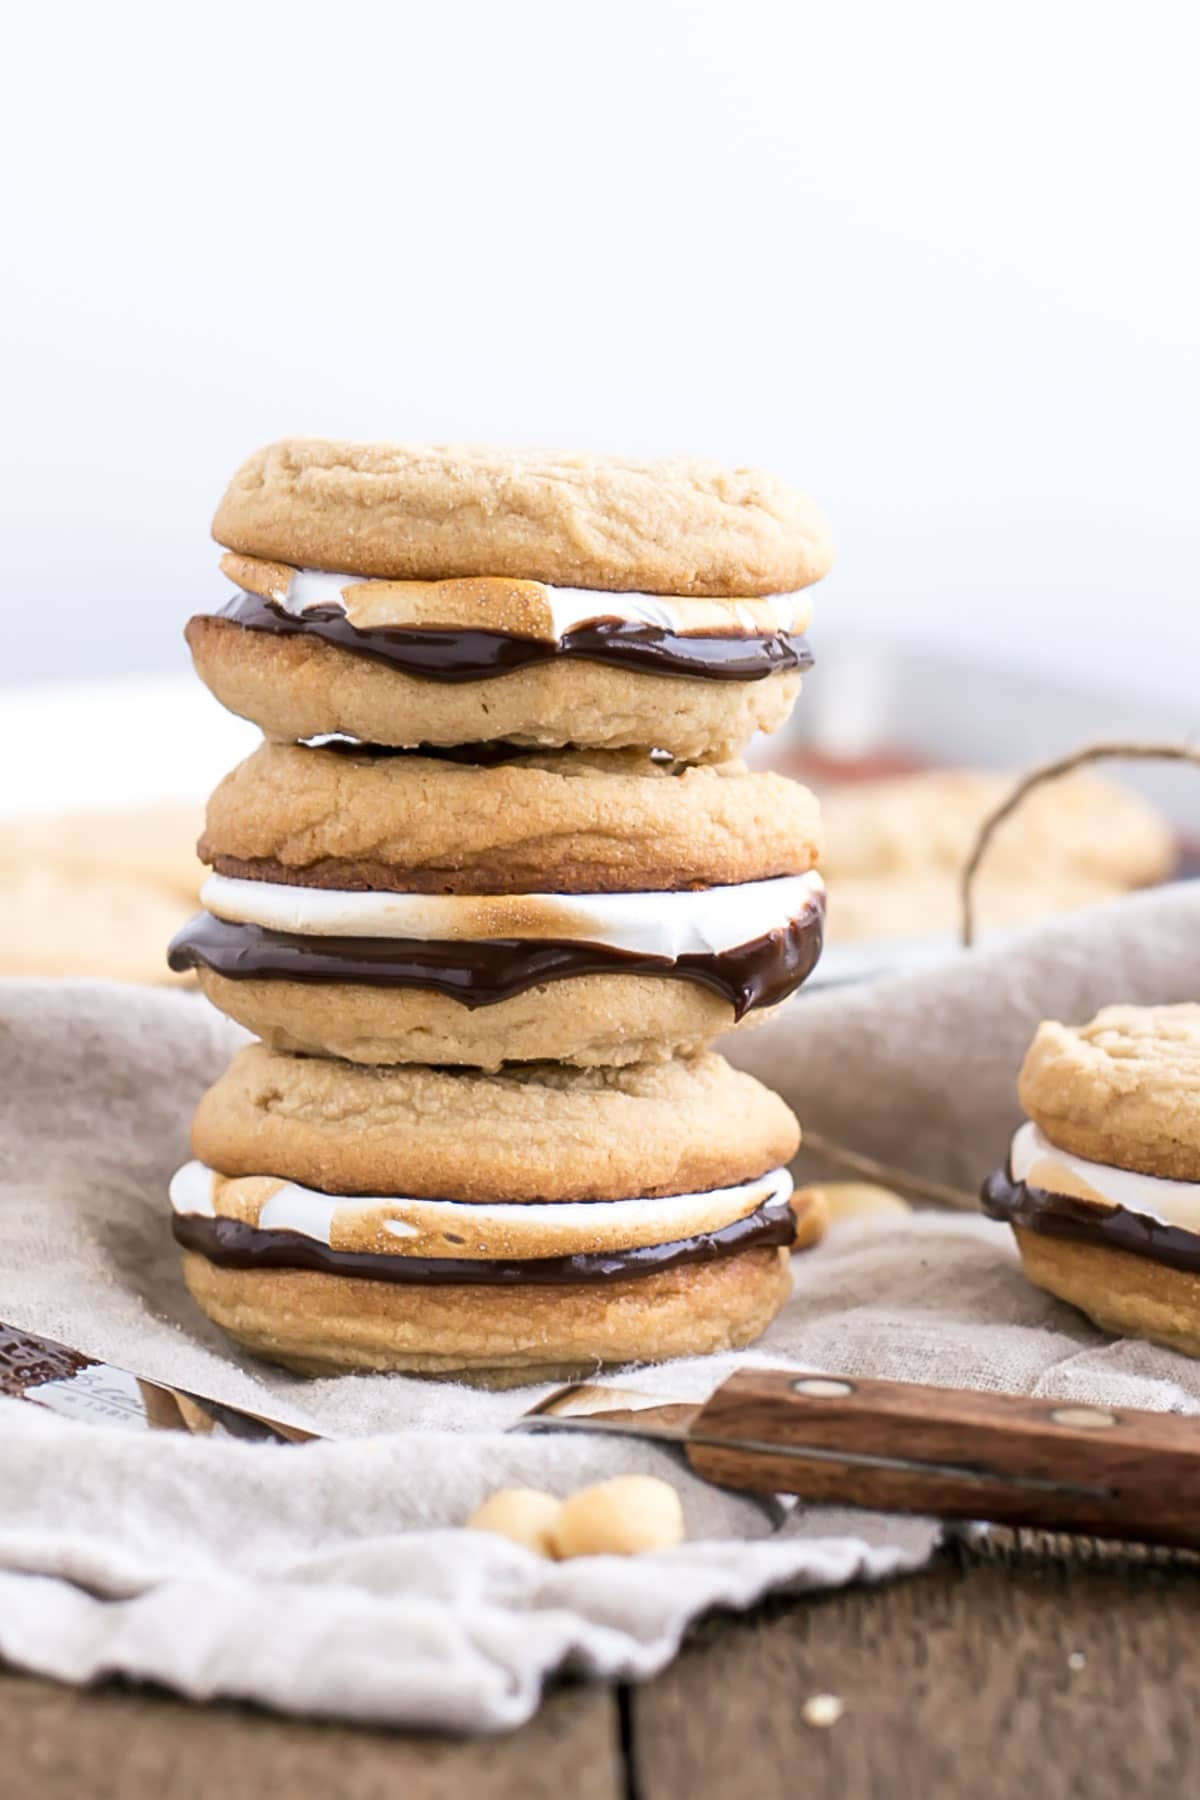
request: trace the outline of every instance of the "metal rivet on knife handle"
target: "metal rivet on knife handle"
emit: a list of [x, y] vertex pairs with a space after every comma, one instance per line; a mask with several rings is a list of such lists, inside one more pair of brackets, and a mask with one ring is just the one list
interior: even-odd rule
[[1116, 1415], [1103, 1409], [1086, 1406], [1067, 1406], [1053, 1409], [1049, 1416], [1054, 1423], [1075, 1429], [1106, 1429], [1117, 1425], [1119, 1421]]

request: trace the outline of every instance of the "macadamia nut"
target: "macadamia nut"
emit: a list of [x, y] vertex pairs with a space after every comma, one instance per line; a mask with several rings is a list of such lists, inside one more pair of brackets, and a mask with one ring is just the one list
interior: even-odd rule
[[889, 1215], [898, 1216], [908, 1214], [912, 1210], [908, 1202], [892, 1190], [874, 1184], [853, 1182], [822, 1184], [832, 1224], [846, 1218]]
[[829, 1211], [825, 1190], [820, 1187], [808, 1187], [794, 1190], [791, 1201], [792, 1209], [796, 1219], [796, 1235], [792, 1247], [793, 1252], [809, 1248], [821, 1240], [829, 1225]]
[[528, 1488], [513, 1488], [496, 1491], [478, 1506], [467, 1521], [467, 1528], [495, 1533], [523, 1545], [535, 1553], [548, 1557], [554, 1556], [553, 1533], [562, 1504], [548, 1493]]
[[633, 1555], [644, 1551], [673, 1547], [684, 1539], [684, 1524], [680, 1500], [674, 1488], [658, 1478], [642, 1475], [620, 1476], [581, 1490], [562, 1503], [552, 1530], [553, 1551], [561, 1558], [598, 1554]]

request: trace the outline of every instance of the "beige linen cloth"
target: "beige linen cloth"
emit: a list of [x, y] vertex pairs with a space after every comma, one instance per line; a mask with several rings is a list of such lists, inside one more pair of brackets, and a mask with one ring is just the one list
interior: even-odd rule
[[[113, 1673], [160, 1682], [197, 1699], [234, 1695], [288, 1711], [416, 1727], [501, 1731], [530, 1717], [551, 1674], [641, 1679], [665, 1664], [693, 1619], [713, 1607], [745, 1608], [765, 1593], [880, 1579], [920, 1565], [936, 1546], [934, 1523], [762, 1502], [704, 1487], [665, 1450], [616, 1440], [507, 1437], [504, 1429], [542, 1390], [497, 1395], [389, 1376], [300, 1381], [238, 1352], [191, 1305], [168, 1228], [166, 1179], [187, 1153], [187, 1120], [198, 1095], [226, 1061], [239, 1035], [194, 996], [93, 984], [0, 986], [0, 1317], [140, 1373], [325, 1433], [336, 1441], [296, 1447], [250, 1445], [81, 1424], [16, 1400], [0, 1401], [0, 1657], [75, 1683]], [[1135, 897], [889, 983], [800, 997], [781, 1021], [739, 1041], [737, 1057], [779, 1087], [816, 1131], [969, 1189], [1002, 1157], [1017, 1114], [1012, 1082], [1027, 1038], [1042, 1015], [1084, 1019], [1103, 1001], [1195, 999], [1200, 991], [1200, 893], [1183, 888]], [[1024, 1284], [1005, 1230], [975, 1216], [929, 1213], [906, 1220], [841, 1225], [818, 1251], [795, 1258], [795, 1297], [755, 1351], [637, 1372], [638, 1388], [699, 1398], [736, 1364], [787, 1365], [1186, 1412], [1200, 1411], [1200, 1365], [1143, 1343], [1106, 1340], [1079, 1315]], [[682, 1492], [689, 1541], [669, 1554], [548, 1564], [499, 1538], [455, 1529], [489, 1490], [517, 1482], [565, 1493], [584, 1482], [634, 1467], [667, 1476]]]

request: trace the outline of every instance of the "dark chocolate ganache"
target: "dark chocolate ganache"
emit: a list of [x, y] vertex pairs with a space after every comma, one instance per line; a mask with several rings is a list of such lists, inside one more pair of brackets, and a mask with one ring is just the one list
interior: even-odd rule
[[715, 1259], [750, 1249], [791, 1246], [795, 1235], [795, 1216], [787, 1198], [772, 1197], [752, 1213], [717, 1230], [661, 1244], [620, 1250], [513, 1260], [427, 1258], [392, 1253], [339, 1250], [292, 1230], [264, 1230], [233, 1219], [186, 1214], [173, 1215], [173, 1230], [177, 1242], [219, 1266], [241, 1269], [291, 1268], [374, 1280], [431, 1285], [544, 1286], [633, 1279]]
[[1053, 1237], [1107, 1246], [1191, 1272], [1200, 1272], [1200, 1235], [1119, 1205], [1108, 1207], [1074, 1196], [1060, 1195], [1013, 1179], [1007, 1168], [995, 1172], [985, 1183], [980, 1195], [983, 1209], [991, 1217], [1011, 1225]]
[[574, 628], [555, 641], [472, 628], [423, 626], [356, 628], [337, 606], [316, 605], [295, 616], [268, 599], [242, 590], [214, 616], [248, 630], [314, 638], [384, 663], [409, 676], [449, 683], [484, 680], [565, 658], [602, 663], [643, 673], [752, 682], [780, 672], [808, 670], [814, 660], [804, 636], [784, 631], [751, 635], [683, 634], [643, 623], [604, 618]]
[[350, 982], [374, 986], [434, 990], [472, 1009], [498, 1003], [545, 982], [577, 976], [611, 973], [654, 975], [697, 982], [727, 1000], [738, 1020], [751, 1010], [779, 1003], [803, 983], [820, 958], [823, 938], [824, 899], [816, 895], [802, 914], [785, 925], [724, 952], [688, 953], [673, 959], [574, 940], [429, 940], [292, 934], [199, 913], [180, 929], [168, 948], [168, 964], [177, 973], [201, 966], [229, 979], [284, 979], [309, 982]]

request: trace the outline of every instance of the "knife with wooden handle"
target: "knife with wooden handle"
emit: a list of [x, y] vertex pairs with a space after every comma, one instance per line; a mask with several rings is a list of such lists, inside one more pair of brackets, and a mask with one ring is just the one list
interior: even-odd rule
[[[1200, 1549], [1200, 1419], [875, 1380], [755, 1369], [737, 1372], [702, 1403], [669, 1402], [620, 1387], [580, 1383], [558, 1389], [511, 1427], [516, 1431], [610, 1433], [675, 1446], [698, 1476], [719, 1485], [759, 1493], [790, 1493], [812, 1503], [994, 1522]], [[225, 1435], [262, 1442], [302, 1444], [314, 1433], [130, 1373], [35, 1335], [0, 1324], [0, 1390], [85, 1422]]]
[[1200, 1419], [874, 1380], [747, 1369], [732, 1376], [701, 1405], [681, 1406], [598, 1387], [561, 1389], [523, 1419], [519, 1429], [608, 1431], [677, 1444], [696, 1475], [722, 1486], [756, 1492], [790, 1493], [814, 1503], [994, 1522], [1200, 1549]]

